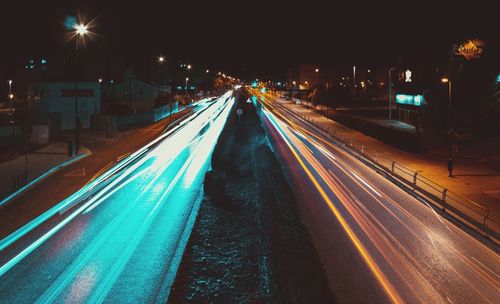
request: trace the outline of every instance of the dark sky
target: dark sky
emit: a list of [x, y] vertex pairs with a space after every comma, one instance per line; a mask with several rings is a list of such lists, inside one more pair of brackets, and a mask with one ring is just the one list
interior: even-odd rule
[[422, 1], [400, 1], [393, 4], [384, 4], [380, 1], [371, 1], [369, 5], [358, 1], [299, 1], [300, 5], [290, 1], [234, 1], [230, 2], [212, 1], [129, 1], [74, 1], [10, 0], [3, 1], [0, 13], [0, 68], [9, 71], [13, 66], [33, 56], [60, 56], [67, 53], [72, 46], [64, 44], [64, 17], [78, 12], [88, 20], [95, 18], [93, 31], [99, 34], [87, 47], [88, 55], [101, 59], [118, 58], [125, 62], [134, 63], [161, 53], [170, 58], [189, 61], [194, 64], [236, 72], [242, 69], [269, 71], [280, 69], [292, 63], [336, 63], [341, 62], [379, 64], [391, 61], [397, 53], [406, 50], [431, 49], [436, 45], [449, 43], [463, 39], [477, 37], [498, 39], [498, 22], [493, 0], [489, 5], [469, 2], [464, 5], [456, 1], [448, 3], [437, 1], [426, 3]]

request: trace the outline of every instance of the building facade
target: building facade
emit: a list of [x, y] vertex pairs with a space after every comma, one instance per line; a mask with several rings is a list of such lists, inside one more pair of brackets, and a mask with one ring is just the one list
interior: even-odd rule
[[28, 84], [28, 94], [27, 98], [30, 106], [36, 109], [37, 120], [48, 122], [51, 130], [66, 130], [75, 128], [75, 105], [77, 102], [78, 108], [78, 116], [82, 128], [90, 128], [92, 115], [100, 114], [101, 108], [101, 85], [97, 82], [78, 82], [78, 85], [74, 82], [37, 82]]

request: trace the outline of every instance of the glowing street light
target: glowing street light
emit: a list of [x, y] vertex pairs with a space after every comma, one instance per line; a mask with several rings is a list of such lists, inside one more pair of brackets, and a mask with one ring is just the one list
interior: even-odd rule
[[100, 83], [102, 83], [103, 79], [101, 78], [99, 78], [98, 81]]
[[187, 68], [189, 71], [192, 67], [190, 64], [188, 64]]
[[88, 25], [85, 25], [83, 23], [75, 25], [76, 34], [80, 36], [85, 36], [88, 32]]
[[316, 68], [315, 71], [317, 74], [319, 72], [319, 68]]
[[158, 60], [159, 63], [163, 63], [165, 60], [166, 59], [162, 56], [160, 56], [159, 55]]
[[209, 69], [207, 69], [206, 71], [207, 75], [209, 73]]

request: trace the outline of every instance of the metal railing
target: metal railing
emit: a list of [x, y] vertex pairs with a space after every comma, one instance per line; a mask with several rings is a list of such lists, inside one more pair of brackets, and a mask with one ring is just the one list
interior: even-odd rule
[[415, 171], [391, 159], [385, 158], [376, 150], [364, 144], [347, 137], [341, 132], [331, 128], [325, 129], [318, 122], [318, 120], [307, 115], [295, 113], [294, 111], [281, 106], [285, 110], [295, 115], [312, 124], [332, 139], [356, 156], [369, 161], [373, 164], [382, 169], [388, 174], [414, 192], [425, 198], [446, 213], [466, 224], [495, 239], [498, 244], [500, 240], [499, 232], [500, 228], [498, 209], [491, 210], [444, 187], [422, 175], [419, 171]]

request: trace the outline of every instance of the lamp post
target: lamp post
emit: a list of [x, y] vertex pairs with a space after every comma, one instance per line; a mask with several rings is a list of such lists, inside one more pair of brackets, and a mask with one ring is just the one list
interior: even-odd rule
[[356, 82], [356, 66], [353, 66], [353, 87], [354, 95], [356, 95], [356, 89], [357, 85]]
[[453, 137], [452, 132], [453, 134], [452, 125], [452, 80], [446, 77], [441, 79], [441, 82], [448, 85], [448, 114], [447, 125], [449, 144], [449, 150], [448, 167], [449, 177], [453, 177], [453, 167], [454, 163], [453, 154]]
[[388, 87], [388, 117], [390, 121], [392, 118], [392, 72], [393, 68], [389, 68], [388, 72], [389, 76]]
[[165, 57], [161, 55], [158, 57], [158, 61], [159, 77], [158, 82], [161, 84], [163, 84], [164, 80], [164, 75], [163, 71], [162, 66], [163, 65], [165, 61]]
[[78, 115], [78, 94], [79, 96], [78, 89], [78, 47], [79, 39], [84, 39], [86, 34], [88, 34], [88, 25], [81, 23], [74, 26], [75, 32], [76, 41], [75, 58], [76, 67], [75, 72], [75, 130], [74, 134], [75, 148], [75, 154], [78, 154], [79, 150], [79, 131], [80, 123]]
[[9, 93], [8, 95], [10, 102], [11, 106], [9, 107], [11, 107], [11, 111], [10, 111], [12, 114], [13, 110], [13, 102], [12, 85], [13, 81], [12, 80], [8, 80], [9, 89]]

